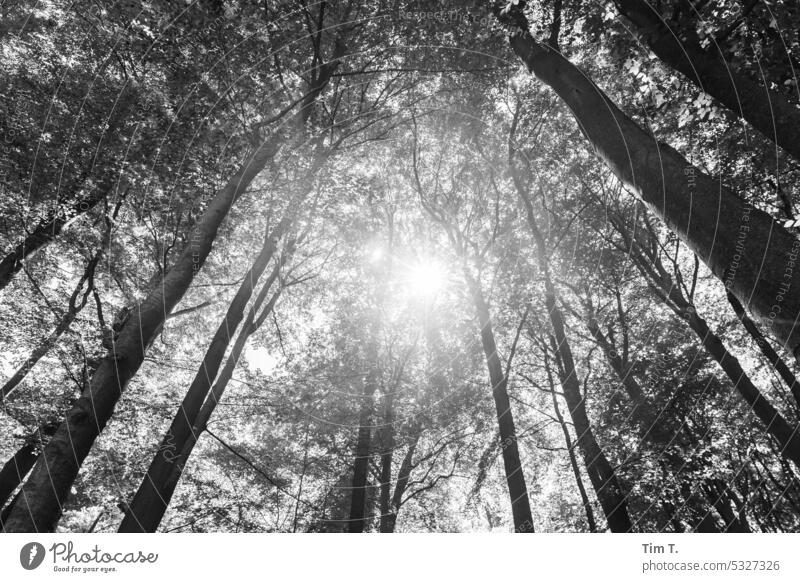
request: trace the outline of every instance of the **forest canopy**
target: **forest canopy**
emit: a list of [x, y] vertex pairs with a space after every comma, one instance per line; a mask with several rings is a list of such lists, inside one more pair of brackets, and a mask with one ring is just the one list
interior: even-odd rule
[[792, 0], [529, 0], [410, 2], [338, 0], [20, 0], [0, 5], [0, 343], [0, 525], [5, 532], [797, 532], [800, 528], [800, 220], [796, 213], [800, 172], [799, 5]]

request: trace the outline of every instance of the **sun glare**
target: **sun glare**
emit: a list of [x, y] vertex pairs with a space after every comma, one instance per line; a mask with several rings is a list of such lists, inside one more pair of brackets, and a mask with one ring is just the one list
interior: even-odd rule
[[437, 294], [444, 286], [446, 282], [446, 269], [440, 264], [431, 260], [422, 260], [410, 266], [408, 274], [408, 279], [407, 283], [410, 290], [413, 295], [424, 298], [431, 298]]

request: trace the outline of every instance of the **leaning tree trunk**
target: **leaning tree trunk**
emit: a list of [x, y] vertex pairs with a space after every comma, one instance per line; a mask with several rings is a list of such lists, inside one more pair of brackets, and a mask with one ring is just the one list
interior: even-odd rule
[[[87, 213], [118, 189], [121, 179], [121, 172], [112, 171], [117, 161], [113, 156], [101, 156], [101, 152], [112, 151], [123, 143], [124, 136], [120, 131], [120, 126], [129, 119], [131, 111], [140, 96], [127, 83], [121, 90], [114, 108], [110, 115], [108, 127], [101, 137], [89, 164], [75, 181], [75, 189], [79, 190], [89, 185], [88, 190], [82, 193], [78, 191], [73, 193], [74, 199], [67, 207], [55, 209], [38, 221], [22, 240], [9, 250], [0, 261], [0, 290], [6, 287], [14, 276], [21, 270], [26, 259], [55, 240], [71, 222]], [[127, 144], [126, 151], [131, 147]]]
[[527, 221], [534, 239], [538, 261], [545, 285], [544, 300], [551, 326], [555, 336], [553, 350], [560, 366], [560, 381], [577, 436], [577, 442], [582, 454], [590, 480], [606, 517], [609, 528], [613, 532], [629, 532], [633, 528], [628, 512], [625, 494], [608, 459], [593, 432], [586, 409], [585, 399], [582, 395], [572, 352], [566, 333], [563, 316], [557, 302], [557, 293], [550, 276], [548, 254], [543, 235], [538, 226], [533, 205], [525, 185], [515, 167], [512, 158], [511, 173], [513, 182], [525, 209]]
[[800, 241], [763, 211], [757, 209], [689, 162], [680, 153], [658, 140], [619, 109], [588, 76], [555, 50], [536, 42], [529, 32], [529, 24], [523, 13], [525, 2], [521, 1], [502, 14], [503, 2], [495, 2], [495, 14], [510, 30], [510, 45], [530, 71], [554, 90], [570, 109], [584, 135], [612, 172], [660, 218], [709, 268], [732, 292], [796, 358], [800, 358], [800, 327], [794, 323], [800, 315], [800, 268], [796, 263], [800, 254]]
[[575, 453], [574, 447], [568, 426], [562, 414], [556, 393], [555, 386], [549, 358], [545, 352], [544, 363], [553, 404], [553, 408], [558, 422], [561, 427], [565, 442], [570, 463], [576, 483], [586, 515], [589, 531], [593, 533], [598, 532], [593, 509], [585, 487], [583, 481]]
[[[218, 374], [231, 340], [244, 317], [247, 305], [258, 282], [277, 249], [279, 240], [288, 226], [288, 221], [284, 220], [266, 236], [262, 248], [231, 302], [211, 341], [195, 377], [169, 427], [134, 498], [130, 504], [120, 527], [119, 532], [154, 532], [168, 504], [168, 497], [163, 490], [163, 485], [189, 437], [199, 412]], [[277, 266], [267, 281], [266, 289], [277, 276]]]
[[697, 334], [706, 350], [718, 363], [752, 411], [764, 425], [767, 431], [776, 441], [780, 447], [781, 454], [800, 468], [800, 425], [796, 424], [792, 426], [761, 392], [743, 370], [737, 358], [730, 353], [718, 335], [712, 332], [706, 322], [690, 304], [680, 308], [680, 315], [684, 318], [691, 329]]
[[381, 532], [386, 533], [393, 533], [395, 530], [399, 511], [404, 501], [403, 497], [409, 483], [411, 474], [414, 468], [413, 459], [420, 436], [420, 432], [416, 431], [413, 436], [399, 469], [394, 491], [392, 495], [389, 510], [385, 517], [382, 514], [381, 527]]
[[465, 270], [465, 276], [477, 313], [482, 345], [486, 360], [495, 404], [500, 436], [500, 443], [516, 533], [534, 533], [534, 528], [528, 494], [518, 448], [518, 444], [514, 421], [508, 393], [507, 379], [498, 353], [488, 305], [485, 300], [479, 283]]
[[[89, 261], [78, 283], [70, 296], [66, 310], [60, 317], [55, 327], [51, 332], [30, 354], [20, 367], [5, 383], [0, 389], [0, 403], [4, 402], [24, 379], [30, 371], [39, 361], [58, 341], [63, 334], [69, 329], [79, 313], [85, 306], [90, 294], [94, 289], [94, 277], [97, 266], [103, 255], [104, 247], [108, 240], [108, 235], [101, 241], [101, 246]], [[82, 288], [84, 284], [88, 284], [86, 290], [78, 302]]]
[[53, 435], [57, 427], [53, 422], [44, 425], [26, 437], [24, 443], [0, 470], [0, 508], [4, 507], [13, 492], [22, 482], [37, 460], [41, 449], [46, 440]]
[[746, 330], [756, 343], [762, 353], [787, 386], [792, 394], [796, 407], [800, 412], [800, 383], [785, 361], [775, 350], [769, 342], [763, 335], [755, 323], [748, 315], [737, 298], [729, 292], [727, 292], [727, 298], [737, 316]]
[[[771, 435], [779, 445], [782, 455], [800, 468], [800, 425], [791, 426], [784, 417], [759, 390], [742, 368], [737, 358], [730, 353], [720, 337], [711, 330], [704, 318], [699, 315], [691, 297], [687, 298], [662, 263], [657, 250], [649, 251], [648, 243], [642, 244], [634, 239], [620, 222], [618, 218], [612, 217], [612, 223], [625, 240], [625, 250], [636, 267], [645, 278], [651, 288], [667, 307], [683, 320], [698, 337], [705, 350], [718, 364], [753, 412], [764, 425], [767, 433]], [[646, 225], [642, 232], [652, 240], [657, 235]]]
[[4, 524], [4, 532], [52, 531], [59, 519], [64, 500], [95, 440], [110, 419], [123, 390], [142, 364], [147, 349], [161, 328], [167, 316], [181, 299], [211, 251], [217, 232], [230, 209], [279, 148], [279, 138], [276, 133], [272, 138], [264, 141], [212, 200], [197, 222], [189, 238], [190, 242], [163, 279], [135, 309], [123, 327], [115, 344], [115, 353], [105, 357], [96, 370], [88, 387], [68, 412], [64, 421], [48, 444], [20, 493], [15, 499], [8, 519]]
[[765, 137], [782, 148], [800, 162], [800, 144], [796, 130], [800, 125], [800, 108], [787, 99], [783, 94], [746, 74], [738, 72], [726, 59], [721, 48], [714, 39], [705, 50], [701, 45], [701, 41], [693, 27], [681, 26], [664, 19], [649, 0], [614, 0], [619, 12], [633, 24], [644, 42], [666, 64], [684, 75], [700, 89], [716, 99], [737, 116], [748, 122]]

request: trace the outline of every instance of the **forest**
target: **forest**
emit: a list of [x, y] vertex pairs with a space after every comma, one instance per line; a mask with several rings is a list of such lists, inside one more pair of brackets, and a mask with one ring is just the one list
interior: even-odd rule
[[800, 532], [800, 182], [800, 4], [795, 0], [13, 0], [0, 2], [0, 523], [3, 532]]

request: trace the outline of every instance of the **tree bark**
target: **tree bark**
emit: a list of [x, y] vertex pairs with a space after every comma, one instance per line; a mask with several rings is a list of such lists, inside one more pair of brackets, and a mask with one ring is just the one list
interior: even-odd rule
[[762, 353], [779, 375], [789, 389], [799, 410], [800, 410], [800, 384], [788, 365], [772, 346], [762, 333], [755, 323], [748, 315], [739, 301], [734, 295], [729, 292], [725, 295], [727, 295], [728, 300], [737, 316], [746, 330], [756, 343]]
[[560, 54], [536, 42], [530, 34], [527, 20], [523, 13], [525, 2], [521, 1], [502, 14], [500, 3], [494, 3], [496, 16], [511, 30], [510, 42], [513, 49], [530, 71], [553, 89], [570, 109], [589, 143], [619, 180], [638, 197], [689, 247], [750, 311], [796, 358], [800, 358], [800, 326], [794, 325], [800, 313], [800, 268], [795, 268], [800, 254], [800, 241], [763, 211], [758, 210], [695, 166], [670, 146], [659, 142], [624, 113], [581, 71]]
[[407, 488], [414, 466], [413, 459], [419, 439], [420, 433], [416, 431], [401, 464], [391, 501], [390, 509], [385, 520], [381, 524], [381, 532], [388, 533], [394, 533], [396, 525], [398, 514], [403, 503], [403, 496]]
[[465, 278], [474, 303], [480, 327], [481, 341], [487, 364], [496, 410], [500, 436], [500, 443], [516, 533], [534, 533], [534, 528], [528, 494], [520, 458], [514, 421], [507, 386], [508, 379], [504, 371], [497, 349], [488, 305], [485, 300], [479, 284], [465, 268]]
[[797, 138], [796, 128], [800, 126], [800, 109], [783, 95], [746, 74], [738, 72], [726, 59], [721, 46], [713, 39], [707, 50], [702, 47], [695, 28], [666, 20], [648, 0], [613, 0], [619, 12], [634, 25], [643, 41], [665, 63], [685, 76], [700, 89], [715, 98], [735, 115], [749, 123], [766, 138], [779, 146], [800, 162], [800, 142]]
[[555, 414], [563, 433], [570, 463], [576, 483], [586, 515], [588, 527], [590, 532], [595, 533], [598, 531], [591, 503], [588, 496], [580, 471], [575, 453], [572, 439], [566, 422], [561, 412], [556, 393], [549, 357], [545, 354], [544, 362], [552, 399]]
[[67, 413], [64, 421], [48, 444], [19, 495], [15, 498], [9, 519], [4, 523], [4, 530], [11, 532], [33, 532], [52, 531], [60, 516], [63, 503], [82, 463], [88, 454], [95, 440], [110, 419], [123, 390], [142, 364], [146, 350], [161, 328], [167, 316], [180, 300], [210, 253], [219, 228], [232, 206], [278, 150], [278, 135], [264, 142], [215, 196], [195, 225], [188, 245], [158, 286], [133, 311], [120, 333], [115, 345], [115, 353], [104, 358], [95, 372], [87, 389]]
[[[131, 532], [155, 532], [168, 506], [180, 476], [172, 478], [175, 471], [181, 472], [198, 436], [196, 432], [201, 412], [207, 401], [209, 392], [217, 391], [221, 395], [228, 383], [246, 341], [253, 332], [255, 313], [260, 307], [273, 283], [277, 279], [282, 262], [276, 265], [264, 283], [240, 330], [233, 348], [221, 373], [220, 368], [231, 339], [243, 318], [246, 306], [258, 281], [277, 248], [278, 238], [289, 225], [283, 220], [267, 237], [261, 251], [237, 292], [215, 334], [197, 373], [160, 445], [140, 486], [128, 507], [118, 531], [122, 533]], [[186, 446], [191, 439], [192, 445]]]
[[514, 185], [526, 211], [527, 220], [535, 243], [537, 256], [545, 287], [544, 298], [549, 320], [555, 336], [553, 350], [560, 365], [560, 378], [564, 395], [577, 437], [577, 441], [583, 457], [589, 477], [605, 515], [609, 528], [613, 532], [629, 532], [633, 527], [628, 513], [626, 497], [619, 483], [614, 470], [594, 434], [586, 410], [585, 399], [582, 395], [572, 352], [566, 333], [563, 316], [557, 301], [557, 293], [550, 276], [547, 251], [544, 238], [538, 226], [533, 205], [525, 185], [513, 164], [513, 153], [511, 157], [511, 172]]
[[69, 210], [57, 212], [41, 220], [27, 236], [7, 253], [0, 262], [0, 290], [6, 287], [17, 273], [21, 270], [25, 260], [39, 250], [57, 238], [66, 225], [79, 216], [84, 214], [93, 208], [101, 201], [114, 189], [115, 176], [108, 176], [104, 184], [93, 187], [90, 193], [77, 201]]
[[[60, 338], [71, 326], [77, 316], [86, 304], [90, 294], [94, 289], [94, 274], [104, 251], [104, 247], [108, 239], [107, 235], [101, 244], [100, 248], [89, 261], [77, 285], [72, 293], [68, 302], [67, 310], [62, 314], [53, 330], [31, 353], [22, 365], [6, 383], [0, 389], [0, 403], [4, 402], [24, 379], [37, 362], [55, 345]], [[78, 299], [83, 286], [88, 282], [87, 289], [78, 303]]]
[[377, 363], [374, 359], [370, 362], [373, 367], [364, 380], [359, 413], [359, 424], [356, 445], [351, 486], [351, 498], [348, 528], [348, 533], [363, 533], [366, 523], [366, 495], [368, 484], [369, 461], [371, 454], [371, 441], [372, 433], [371, 429], [374, 393], [377, 388], [378, 377]]
[[53, 423], [48, 423], [36, 430], [25, 439], [24, 443], [0, 470], [0, 509], [5, 506], [14, 490], [20, 485], [35, 463], [38, 458], [40, 450], [47, 438], [51, 437], [55, 432], [57, 425]]

